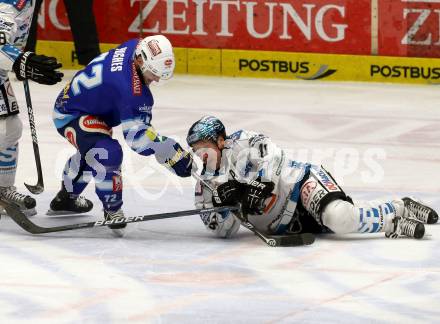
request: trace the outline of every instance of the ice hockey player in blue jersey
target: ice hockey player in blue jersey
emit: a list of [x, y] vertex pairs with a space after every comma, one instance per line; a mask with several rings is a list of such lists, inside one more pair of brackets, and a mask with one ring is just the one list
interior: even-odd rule
[[188, 132], [187, 141], [203, 162], [202, 181], [197, 182], [195, 194], [196, 208], [241, 204], [241, 212], [229, 212], [205, 214], [201, 216], [206, 227], [220, 237], [228, 238], [234, 236], [240, 225], [240, 219], [246, 219], [262, 232], [272, 235], [306, 232], [330, 231], [339, 234], [385, 232], [386, 236], [394, 238], [401, 236], [422, 238], [425, 232], [424, 223], [432, 224], [438, 221], [438, 215], [433, 209], [410, 197], [360, 203], [354, 203], [344, 192], [329, 173], [322, 167], [294, 160], [287, 152], [274, 144], [267, 136], [250, 131], [240, 130], [227, 137], [223, 123], [217, 117], [207, 116], [194, 123]]
[[36, 200], [31, 197], [18, 192], [14, 186], [19, 152], [18, 143], [22, 133], [22, 123], [19, 117], [19, 108], [7, 73], [13, 71], [19, 81], [29, 79], [41, 84], [51, 85], [61, 81], [63, 74], [56, 70], [62, 67], [55, 58], [23, 51], [27, 39], [35, 5], [35, 0], [0, 0], [0, 199], [16, 205], [27, 215], [35, 215]]
[[[92, 209], [92, 203], [80, 195], [93, 176], [97, 194], [104, 207], [104, 216], [106, 220], [121, 219], [124, 215], [122, 209], [122, 180], [121, 167], [123, 156], [121, 145], [112, 136], [112, 128], [121, 125], [126, 142], [137, 153], [145, 156], [154, 155], [157, 161], [182, 178], [191, 175], [192, 158], [174, 139], [159, 135], [151, 124], [154, 101], [149, 86], [152, 82], [170, 79], [173, 74], [175, 63], [172, 45], [164, 35], [148, 36], [141, 40], [137, 39], [129, 40], [116, 48], [95, 58], [90, 64], [76, 74], [59, 95], [55, 104], [53, 116], [55, 125], [59, 133], [77, 148], [77, 153], [68, 160], [63, 174], [62, 189], [52, 201], [50, 213], [84, 213]], [[112, 229], [121, 236], [124, 225], [112, 225]]]

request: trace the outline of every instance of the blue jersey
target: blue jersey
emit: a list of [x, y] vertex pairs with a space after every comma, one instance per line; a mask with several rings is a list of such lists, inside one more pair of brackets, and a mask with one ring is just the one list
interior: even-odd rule
[[98, 117], [111, 127], [119, 126], [124, 120], [140, 118], [149, 124], [151, 117], [151, 111], [154, 101], [148, 86], [143, 85], [135, 69], [133, 58], [138, 40], [130, 40], [116, 48], [95, 58], [90, 64], [76, 74], [72, 80], [65, 88], [58, 98], [55, 108], [56, 113], [61, 113], [55, 119], [57, 128], [62, 127], [78, 116], [85, 115], [92, 115]]
[[55, 126], [59, 129], [64, 127], [73, 120], [85, 115], [90, 115], [98, 117], [110, 127], [114, 127], [121, 124], [125, 138], [132, 149], [143, 155], [149, 155], [154, 153], [165, 160], [173, 157], [175, 153], [175, 141], [170, 138], [159, 136], [151, 125], [153, 100], [149, 87], [142, 83], [134, 64], [134, 55], [139, 39], [133, 39], [122, 44], [118, 47], [97, 57], [82, 70], [77, 73], [72, 80], [59, 95], [56, 102], [53, 115]]

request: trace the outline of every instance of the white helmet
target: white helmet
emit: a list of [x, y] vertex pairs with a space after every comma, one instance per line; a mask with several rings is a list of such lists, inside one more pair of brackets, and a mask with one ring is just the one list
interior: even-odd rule
[[142, 57], [144, 63], [141, 67], [141, 72], [144, 73], [149, 71], [163, 80], [169, 79], [173, 76], [173, 72], [175, 67], [175, 60], [172, 46], [169, 40], [163, 35], [154, 35], [142, 39], [137, 46], [135, 54]]

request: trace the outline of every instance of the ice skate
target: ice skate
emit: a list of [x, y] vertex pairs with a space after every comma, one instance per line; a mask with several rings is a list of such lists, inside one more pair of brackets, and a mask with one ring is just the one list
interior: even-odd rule
[[[14, 204], [19, 207], [22, 212], [27, 216], [32, 216], [36, 215], [36, 209], [35, 211], [36, 203], [35, 199], [27, 195], [22, 194], [16, 191], [16, 187], [10, 186], [12, 187], [0, 187], [0, 198], [6, 202]], [[3, 208], [0, 208], [0, 214], [7, 215]]]
[[413, 218], [407, 218], [398, 216], [393, 219], [394, 227], [393, 232], [386, 232], [386, 237], [391, 238], [397, 238], [403, 236], [419, 239], [423, 238], [425, 232], [425, 228], [423, 223]]
[[432, 224], [437, 223], [438, 219], [438, 214], [431, 208], [425, 205], [419, 201], [413, 198], [409, 197], [402, 198], [403, 202], [404, 201], [405, 208], [411, 212], [418, 220], [425, 224]]
[[90, 211], [93, 207], [93, 203], [89, 200], [84, 197], [68, 193], [64, 188], [63, 188], [50, 203], [50, 208], [46, 215], [57, 215], [80, 214], [85, 213]]
[[110, 225], [109, 226], [110, 230], [111, 229], [115, 236], [120, 237], [124, 236], [124, 228], [128, 225], [126, 224], [118, 224], [117, 225], [118, 219], [123, 220], [125, 217], [122, 209], [120, 209], [116, 211], [112, 211], [104, 210], [104, 217], [106, 221], [111, 221], [115, 220], [116, 224]]

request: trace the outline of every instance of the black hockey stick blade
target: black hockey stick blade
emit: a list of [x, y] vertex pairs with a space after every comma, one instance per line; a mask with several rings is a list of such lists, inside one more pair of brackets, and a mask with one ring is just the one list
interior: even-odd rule
[[43, 176], [42, 172], [41, 161], [36, 130], [35, 119], [34, 121], [34, 116], [30, 91], [28, 80], [24, 80], [23, 83], [26, 100], [28, 112], [29, 122], [32, 140], [33, 142], [33, 148], [37, 171], [38, 176], [38, 180], [36, 185], [29, 185], [25, 183], [26, 188], [33, 194], [41, 194], [44, 190]]
[[66, 225], [51, 227], [42, 227], [34, 223], [23, 214], [16, 205], [5, 202], [0, 199], [0, 204], [6, 211], [13, 221], [23, 229], [32, 234], [40, 234], [73, 230], [96, 227], [100, 227], [117, 224], [126, 224], [145, 221], [180, 217], [215, 212], [220, 212], [228, 210], [235, 210], [237, 207], [227, 207], [229, 206], [204, 209], [199, 209], [165, 213], [140, 216], [130, 217], [109, 221], [104, 220], [100, 221], [81, 223]]
[[243, 220], [241, 224], [242, 225], [251, 231], [256, 235], [269, 246], [274, 247], [282, 246], [287, 247], [309, 245], [313, 243], [315, 239], [314, 235], [310, 233], [306, 233], [283, 235], [267, 235], [263, 233], [258, 230], [249, 222]]
[[36, 194], [41, 194], [44, 190], [43, 174], [42, 173], [41, 161], [40, 156], [38, 144], [35, 142], [33, 142], [33, 146], [36, 164], [37, 170], [38, 180], [36, 185], [31, 185], [24, 183], [24, 184], [29, 191], [33, 194], [38, 195]]
[[38, 184], [34, 186], [24, 183], [24, 184], [29, 191], [30, 192], [35, 195], [41, 194], [44, 190], [44, 186], [42, 184]]
[[34, 148], [34, 152], [36, 159], [37, 170], [38, 176], [38, 180], [36, 185], [31, 185], [24, 183], [26, 187], [31, 193], [36, 195], [41, 194], [44, 190], [43, 174], [42, 173], [41, 163], [38, 145], [34, 142], [33, 144]]
[[278, 240], [279, 244], [279, 246], [296, 246], [309, 245], [313, 244], [315, 240], [315, 236], [311, 233], [301, 233], [297, 234], [293, 234], [277, 236], [272, 236], [274, 237]]

